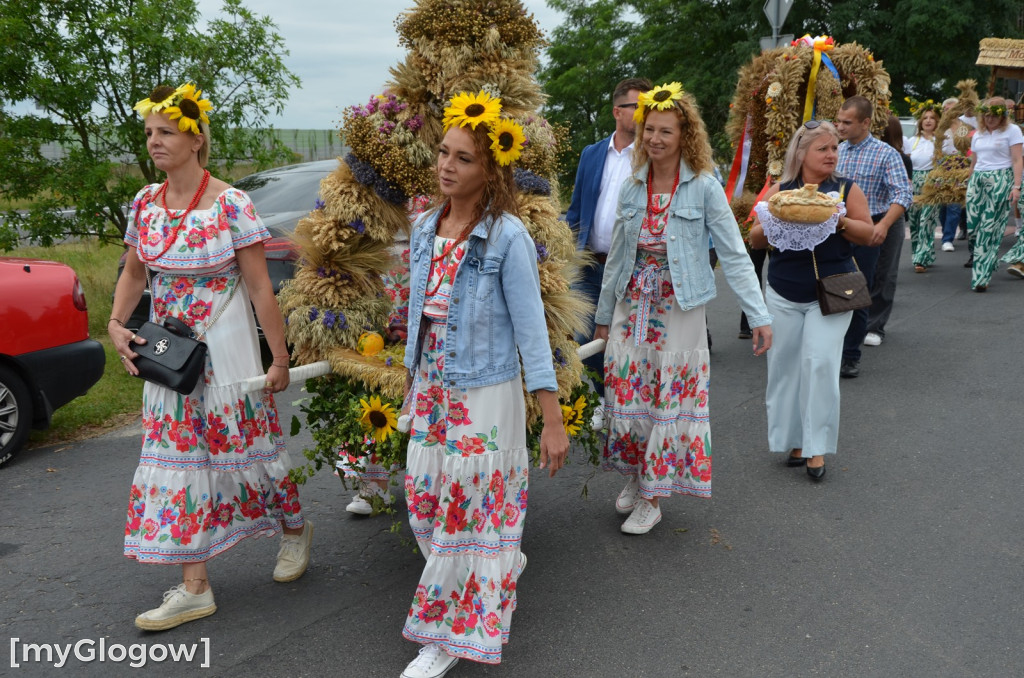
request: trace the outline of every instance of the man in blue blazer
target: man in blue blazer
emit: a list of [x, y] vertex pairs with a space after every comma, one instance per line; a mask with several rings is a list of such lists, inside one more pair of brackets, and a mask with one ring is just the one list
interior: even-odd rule
[[[651, 82], [643, 78], [629, 78], [618, 83], [612, 95], [612, 112], [616, 127], [611, 136], [587, 147], [582, 151], [566, 221], [576, 236], [578, 249], [590, 252], [593, 256], [593, 264], [585, 269], [583, 278], [576, 287], [596, 306], [615, 219], [619, 190], [624, 180], [630, 176], [633, 145], [637, 129], [633, 119], [639, 95], [653, 88]], [[587, 359], [584, 364], [601, 375], [601, 380], [595, 385], [599, 394], [603, 394], [603, 352]], [[592, 335], [577, 338], [582, 342], [589, 341]]]

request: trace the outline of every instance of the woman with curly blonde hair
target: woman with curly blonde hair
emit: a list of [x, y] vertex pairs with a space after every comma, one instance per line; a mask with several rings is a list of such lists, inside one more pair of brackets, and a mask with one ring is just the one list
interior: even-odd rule
[[714, 178], [708, 135], [692, 96], [683, 92], [680, 83], [670, 83], [641, 94], [636, 112], [637, 132], [633, 176], [623, 182], [595, 320], [595, 338], [606, 338], [605, 371], [607, 437], [603, 466], [628, 478], [616, 501], [617, 512], [629, 515], [620, 529], [627, 534], [644, 534], [662, 519], [658, 499], [675, 493], [711, 497], [711, 456], [708, 406], [709, 358], [704, 305], [717, 294], [707, 253], [708, 237], [712, 235], [725, 274], [750, 322], [755, 355], [762, 355], [772, 344], [771, 321], [753, 268], [721, 184]]

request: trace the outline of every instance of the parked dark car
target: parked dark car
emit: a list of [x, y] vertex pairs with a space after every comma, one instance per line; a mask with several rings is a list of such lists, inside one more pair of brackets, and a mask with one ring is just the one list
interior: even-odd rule
[[47, 428], [55, 410], [87, 392], [103, 375], [106, 354], [100, 343], [89, 338], [87, 305], [83, 289], [75, 271], [65, 264], [42, 260], [0, 257], [0, 465], [9, 461], [25, 442], [30, 428]]
[[[249, 194], [261, 219], [273, 237], [264, 243], [268, 269], [275, 294], [279, 291], [284, 281], [293, 277], [298, 256], [290, 238], [298, 221], [313, 209], [319, 194], [320, 181], [338, 167], [337, 159], [301, 163], [277, 168], [249, 175], [235, 182], [234, 186]], [[147, 289], [125, 325], [130, 329], [136, 329], [149, 318], [150, 306], [149, 290]], [[126, 255], [122, 255], [118, 268], [118, 278], [123, 270]]]

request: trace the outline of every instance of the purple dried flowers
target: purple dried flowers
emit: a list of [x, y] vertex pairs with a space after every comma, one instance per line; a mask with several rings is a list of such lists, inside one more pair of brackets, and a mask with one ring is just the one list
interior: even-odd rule
[[514, 169], [514, 179], [519, 190], [525, 193], [548, 196], [551, 192], [550, 182], [531, 171], [520, 168]]

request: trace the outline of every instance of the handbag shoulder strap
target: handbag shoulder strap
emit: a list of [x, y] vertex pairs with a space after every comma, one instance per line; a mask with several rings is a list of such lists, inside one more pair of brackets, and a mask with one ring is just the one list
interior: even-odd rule
[[[816, 280], [820, 280], [814, 249], [812, 249], [812, 259], [814, 270]], [[855, 266], [855, 270], [859, 272], [860, 270], [855, 256], [851, 256]]]

